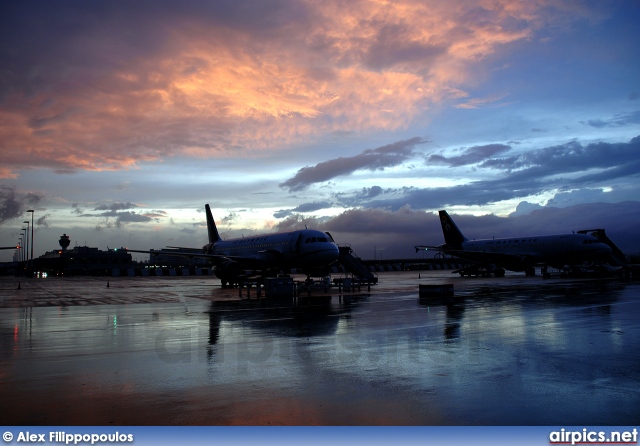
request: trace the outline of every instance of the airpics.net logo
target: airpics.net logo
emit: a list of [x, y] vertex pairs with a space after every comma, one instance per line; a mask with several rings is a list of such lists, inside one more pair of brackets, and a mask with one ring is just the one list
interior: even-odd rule
[[638, 432], [636, 428], [628, 431], [610, 431], [610, 432], [590, 430], [584, 428], [578, 431], [567, 430], [563, 428], [559, 431], [552, 431], [549, 435], [549, 444], [558, 445], [563, 445], [568, 444], [572, 445], [587, 444], [607, 444], [630, 445], [634, 445], [638, 443]]

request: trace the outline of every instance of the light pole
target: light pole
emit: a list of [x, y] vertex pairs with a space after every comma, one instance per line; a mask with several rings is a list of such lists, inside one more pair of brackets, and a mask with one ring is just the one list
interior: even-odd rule
[[34, 235], [33, 231], [34, 227], [33, 223], [34, 215], [34, 210], [27, 210], [28, 213], [29, 211], [32, 215], [31, 228], [31, 262], [33, 262], [33, 253], [34, 239]]
[[20, 262], [23, 255], [22, 242], [22, 237], [19, 237], [18, 241], [19, 240], [17, 248], [19, 249], [19, 254], [18, 258]]
[[30, 223], [31, 222], [27, 221], [22, 222], [27, 224], [27, 235], [25, 243], [26, 245], [27, 257], [27, 261], [28, 263], [29, 245], [29, 237], [28, 235], [29, 231]]
[[[25, 235], [26, 228], [22, 228], [22, 231], [19, 233], [21, 234], [23, 242], [26, 238], [26, 233]], [[21, 246], [24, 250], [24, 246], [21, 242]], [[23, 262], [24, 260], [24, 251], [22, 256], [23, 258]]]

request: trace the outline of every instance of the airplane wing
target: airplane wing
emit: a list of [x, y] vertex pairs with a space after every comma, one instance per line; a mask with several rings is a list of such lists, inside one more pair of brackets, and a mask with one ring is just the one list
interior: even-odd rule
[[417, 245], [419, 246], [414, 246], [416, 253], [421, 250], [427, 250], [442, 251], [446, 249], [444, 248], [439, 246], [421, 245]]
[[276, 262], [281, 260], [282, 254], [278, 251], [269, 250], [259, 251], [254, 255], [248, 256], [239, 256], [219, 254], [211, 254], [203, 253], [202, 249], [186, 248], [179, 248], [174, 250], [154, 251], [150, 251], [126, 249], [127, 252], [144, 253], [149, 254], [177, 256], [188, 258], [201, 258], [208, 259], [215, 264], [231, 261], [236, 262], [248, 268], [254, 268], [258, 269], [267, 262]]
[[415, 246], [416, 253], [421, 250], [428, 250], [441, 252], [464, 259], [475, 262], [496, 264], [503, 265], [507, 264], [516, 265], [532, 265], [537, 263], [537, 259], [533, 256], [524, 253], [516, 255], [496, 252], [472, 251], [457, 249], [441, 246], [428, 246], [422, 245], [420, 246]]
[[11, 246], [7, 247], [0, 247], [0, 250], [13, 249], [19, 249], [18, 246]]

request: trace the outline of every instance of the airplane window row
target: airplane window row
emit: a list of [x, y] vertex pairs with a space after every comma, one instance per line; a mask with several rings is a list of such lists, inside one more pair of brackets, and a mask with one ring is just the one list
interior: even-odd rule
[[237, 244], [254, 243], [254, 242], [267, 240], [268, 237], [257, 237], [259, 238], [254, 238], [238, 240], [233, 242], [233, 244]]
[[[289, 243], [285, 242], [280, 242], [276, 243], [268, 243], [255, 245], [251, 245], [252, 248], [272, 248], [278, 246], [286, 245]], [[224, 249], [230, 249], [234, 250], [239, 249], [244, 249], [247, 247], [243, 246], [232, 246]], [[233, 243], [236, 244], [236, 242]]]
[[[498, 244], [517, 243], [522, 243], [529, 242], [529, 243], [538, 241], [537, 237], [536, 239], [530, 239], [514, 240], [496, 241], [495, 243]], [[491, 241], [487, 243], [490, 244], [492, 244], [495, 242]]]

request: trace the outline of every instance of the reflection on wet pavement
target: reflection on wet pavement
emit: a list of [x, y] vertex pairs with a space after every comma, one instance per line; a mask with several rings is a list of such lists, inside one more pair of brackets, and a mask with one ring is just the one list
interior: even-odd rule
[[[579, 425], [636, 424], [640, 414], [640, 338], [637, 320], [640, 313], [640, 284], [621, 280], [547, 280], [510, 275], [502, 279], [460, 278], [446, 271], [381, 273], [378, 286], [352, 293], [316, 293], [296, 299], [247, 299], [236, 290], [222, 290], [212, 278], [110, 278], [79, 278], [23, 280], [18, 291], [16, 278], [0, 278], [0, 413], [6, 425], [152, 425], [156, 424], [413, 425]], [[453, 283], [456, 298], [447, 304], [418, 298], [419, 284]]]

